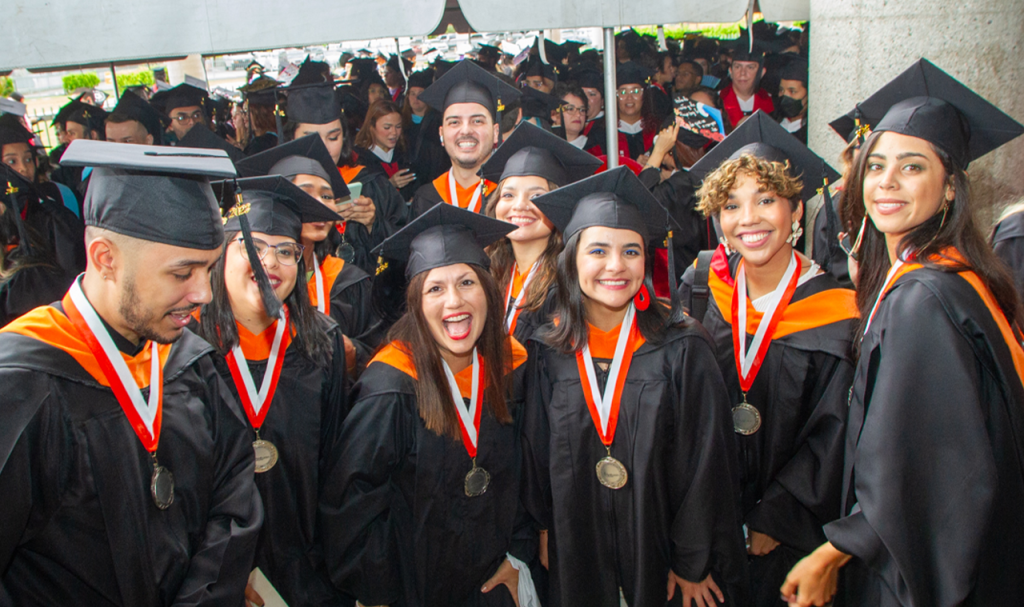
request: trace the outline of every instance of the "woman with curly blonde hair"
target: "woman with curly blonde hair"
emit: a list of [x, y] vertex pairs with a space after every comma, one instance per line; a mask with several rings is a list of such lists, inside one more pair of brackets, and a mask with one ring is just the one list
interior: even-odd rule
[[[816, 193], [813, 184], [828, 168], [824, 161], [775, 124], [756, 113], [691, 169], [699, 174], [709, 171], [698, 193], [698, 209], [722, 224], [722, 244], [714, 255], [708, 280], [711, 293], [703, 323], [716, 343], [718, 362], [729, 390], [740, 460], [741, 498], [751, 580], [751, 606], [780, 606], [779, 589], [790, 567], [823, 542], [823, 525], [839, 517], [847, 396], [855, 367], [850, 355], [850, 340], [858, 318], [854, 292], [840, 288], [835, 279], [793, 248], [801, 236], [800, 221], [806, 200]], [[684, 290], [693, 285], [693, 269], [684, 276]]]

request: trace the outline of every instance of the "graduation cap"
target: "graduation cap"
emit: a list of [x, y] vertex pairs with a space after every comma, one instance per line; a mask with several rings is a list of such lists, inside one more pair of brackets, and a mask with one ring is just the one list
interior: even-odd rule
[[31, 238], [27, 227], [22, 217], [22, 212], [29, 204], [38, 199], [34, 186], [18, 172], [5, 163], [0, 163], [1, 168], [0, 175], [0, 193], [6, 194], [0, 201], [6, 205], [16, 227], [19, 241], [17, 247], [22, 249], [27, 253], [31, 253]]
[[4, 97], [0, 97], [0, 114], [13, 114], [19, 116], [25, 116], [28, 107], [23, 103], [17, 100]]
[[209, 184], [209, 177], [225, 178], [235, 176], [235, 168], [224, 151], [177, 147], [172, 148], [146, 145], [126, 145], [109, 142], [79, 139], [70, 143], [61, 160], [62, 166], [93, 166], [83, 206], [82, 218], [86, 226], [94, 226], [139, 239], [193, 249], [214, 250], [223, 244], [223, 232], [218, 205]]
[[435, 73], [433, 69], [426, 69], [411, 73], [408, 79], [408, 87], [412, 88], [416, 87], [425, 89], [431, 85], [434, 81], [434, 75]]
[[108, 113], [100, 108], [83, 103], [76, 109], [66, 116], [65, 125], [69, 122], [73, 122], [82, 125], [86, 128], [99, 133], [103, 135], [105, 121]]
[[725, 46], [732, 51], [731, 56], [733, 61], [752, 62], [757, 62], [763, 66], [766, 54], [769, 49], [767, 44], [759, 40], [755, 39], [752, 43], [748, 36], [741, 33], [740, 38]]
[[528, 86], [522, 89], [520, 101], [524, 118], [541, 118], [550, 122], [552, 112], [559, 109], [564, 102], [559, 98]]
[[545, 63], [538, 57], [534, 56], [528, 59], [522, 73], [522, 78], [539, 76], [546, 79], [558, 82], [558, 74], [553, 64], [549, 63]]
[[327, 124], [340, 119], [341, 115], [341, 104], [333, 83], [323, 82], [321, 83], [293, 86], [279, 89], [287, 92], [286, 114], [289, 121], [296, 123], [315, 124]]
[[859, 135], [861, 124], [875, 131], [890, 131], [923, 139], [932, 143], [952, 157], [960, 167], [966, 168], [969, 162], [982, 156], [1024, 133], [1024, 126], [970, 89], [927, 60], [922, 58], [845, 115], [829, 123], [834, 130], [849, 141], [852, 136]]
[[477, 51], [478, 57], [488, 56], [496, 59], [500, 58], [502, 53], [501, 49], [495, 46], [484, 44], [480, 44]]
[[480, 169], [481, 176], [495, 182], [500, 182], [508, 177], [521, 176], [536, 176], [544, 178], [561, 187], [589, 176], [602, 164], [596, 157], [574, 146], [563, 139], [531, 123], [522, 122], [515, 129], [505, 142], [496, 149], [490, 158]]
[[318, 84], [326, 82], [333, 82], [333, 76], [328, 63], [320, 61], [312, 61], [308, 54], [291, 82], [289, 86], [295, 86], [307, 84]]
[[343, 198], [350, 193], [321, 137], [317, 134], [310, 134], [272, 148], [244, 159], [236, 164], [240, 177], [253, 177], [267, 175], [281, 175], [289, 179], [301, 174], [315, 175], [330, 183], [335, 198]]
[[793, 80], [802, 82], [806, 88], [808, 81], [808, 68], [807, 61], [802, 58], [793, 58], [779, 70], [778, 75], [779, 80]]
[[170, 118], [158, 110], [149, 103], [133, 93], [126, 91], [121, 97], [111, 114], [124, 117], [139, 122], [157, 142], [162, 141], [162, 133], [170, 124]]
[[275, 106], [277, 102], [276, 88], [282, 83], [268, 76], [260, 74], [259, 76], [237, 90], [243, 94], [243, 99], [247, 101], [252, 105]]
[[0, 146], [11, 144], [24, 143], [31, 145], [34, 138], [34, 134], [26, 128], [19, 117], [13, 114], [4, 114], [0, 116]]
[[404, 75], [404, 76], [410, 73], [414, 65], [413, 62], [403, 57], [400, 63], [398, 55], [391, 55], [385, 65]]
[[58, 109], [51, 123], [54, 126], [62, 125], [65, 124], [69, 115], [74, 112], [82, 106], [95, 107], [73, 98], [73, 100]]
[[369, 58], [358, 58], [350, 61], [350, 78], [358, 83], [368, 80], [373, 79], [374, 75], [378, 80], [380, 77], [378, 71], [378, 65], [375, 59]]
[[164, 113], [168, 114], [176, 108], [197, 106], [205, 110], [209, 99], [209, 93], [204, 89], [185, 83], [167, 90], [161, 91], [152, 96], [150, 102], [153, 107]]
[[689, 173], [699, 179], [703, 179], [727, 160], [735, 159], [747, 153], [763, 160], [785, 163], [790, 162], [789, 174], [802, 180], [804, 185], [801, 196], [804, 202], [816, 195], [816, 185], [826, 179], [831, 183], [839, 178], [839, 173], [762, 111], [758, 110], [691, 167]]
[[633, 61], [629, 61], [618, 66], [616, 70], [616, 86], [619, 87], [629, 84], [645, 85], [653, 74], [650, 70]]
[[663, 241], [668, 230], [663, 207], [632, 171], [628, 167], [620, 166], [542, 195], [531, 200], [561, 232], [567, 239], [587, 227], [599, 226], [632, 230], [641, 235], [646, 244]]
[[449, 106], [459, 103], [476, 103], [482, 105], [490, 111], [495, 121], [500, 120], [500, 115], [505, 103], [510, 103], [520, 98], [520, 92], [469, 60], [463, 60], [453, 67], [420, 94], [420, 100], [443, 113]]
[[535, 37], [531, 51], [531, 55], [534, 55], [541, 59], [544, 64], [560, 64], [567, 55], [566, 49], [560, 45], [543, 37], [544, 46], [542, 55], [540, 42], [543, 38], [540, 36]]
[[603, 96], [604, 90], [604, 79], [603, 72], [595, 66], [582, 65], [570, 71], [569, 80], [575, 82], [582, 88], [590, 88], [597, 89]]
[[190, 129], [185, 136], [180, 139], [176, 147], [183, 148], [195, 148], [215, 150], [220, 150], [224, 151], [232, 162], [236, 164], [246, 158], [243, 152], [209, 129], [201, 126], [197, 126]]
[[484, 248], [518, 228], [513, 224], [501, 221], [441, 201], [385, 240], [373, 250], [382, 257], [407, 262], [405, 272], [408, 279], [431, 269], [462, 263], [471, 264], [489, 268], [490, 260]]

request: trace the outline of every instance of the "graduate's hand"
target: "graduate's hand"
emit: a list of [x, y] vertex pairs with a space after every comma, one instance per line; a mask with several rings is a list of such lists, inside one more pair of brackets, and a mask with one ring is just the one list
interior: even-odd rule
[[354, 221], [365, 226], [368, 231], [372, 229], [375, 218], [376, 211], [374, 202], [369, 198], [364, 196], [360, 196], [339, 213], [346, 221]]
[[539, 558], [540, 562], [545, 569], [549, 569], [548, 544], [548, 530], [541, 530], [539, 533]]
[[389, 180], [396, 189], [400, 190], [414, 180], [415, 176], [410, 169], [401, 169], [389, 178]]
[[348, 336], [343, 335], [343, 339], [346, 365], [346, 369], [351, 375], [356, 370], [357, 354], [355, 348]]
[[650, 156], [644, 164], [645, 168], [652, 167], [660, 169], [665, 156], [672, 150], [676, 141], [680, 127], [674, 123], [660, 131], [654, 143]]
[[692, 583], [680, 577], [670, 570], [668, 580], [668, 594], [667, 601], [671, 601], [675, 593], [676, 585], [681, 589], [683, 607], [689, 607], [694, 604], [698, 607], [713, 607], [719, 603], [724, 603], [724, 595], [712, 578], [710, 574], [700, 583]]
[[831, 543], [827, 542], [797, 563], [789, 573], [780, 590], [783, 599], [792, 607], [822, 607], [831, 601], [836, 592], [839, 569], [847, 563], [851, 557], [835, 548]]
[[748, 554], [759, 556], [767, 555], [781, 544], [770, 536], [756, 531], [750, 530], [749, 535]]
[[519, 573], [506, 558], [502, 563], [497, 571], [482, 587], [481, 592], [486, 593], [490, 592], [500, 585], [505, 585], [510, 593], [516, 606], [519, 607], [518, 590]]
[[250, 605], [257, 607], [264, 607], [264, 601], [260, 595], [254, 590], [251, 584], [247, 584], [244, 592], [244, 596], [247, 603], [247, 607]]

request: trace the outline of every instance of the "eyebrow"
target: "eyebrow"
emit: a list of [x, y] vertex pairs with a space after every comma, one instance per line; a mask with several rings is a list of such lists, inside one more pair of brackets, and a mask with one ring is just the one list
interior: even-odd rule
[[201, 267], [205, 266], [209, 263], [205, 260], [194, 260], [184, 259], [172, 263], [169, 267], [173, 269], [195, 267]]
[[[611, 247], [612, 245], [608, 243], [600, 242], [592, 242], [586, 244], [583, 248], [587, 248], [595, 246], [606, 247]], [[641, 243], [637, 243], [628, 243], [622, 246], [622, 248], [638, 247], [642, 247]]]
[[[901, 152], [896, 157], [897, 160], [902, 160], [906, 158], [913, 157], [928, 158], [925, 154], [916, 152]], [[876, 152], [872, 152], [868, 157], [877, 157], [883, 159], [887, 159], [886, 155]]]

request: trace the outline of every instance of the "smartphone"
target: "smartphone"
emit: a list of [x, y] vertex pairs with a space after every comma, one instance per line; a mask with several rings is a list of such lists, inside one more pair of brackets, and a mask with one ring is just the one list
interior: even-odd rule
[[363, 184], [359, 182], [352, 182], [354, 183], [348, 184], [349, 196], [338, 200], [336, 204], [336, 210], [339, 211], [352, 203], [356, 199], [360, 197]]

